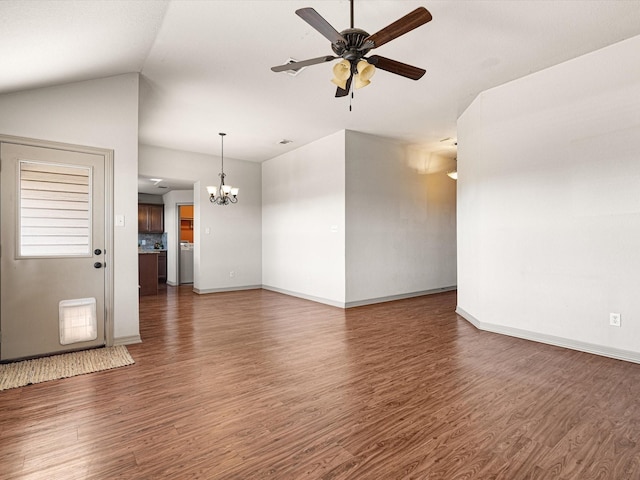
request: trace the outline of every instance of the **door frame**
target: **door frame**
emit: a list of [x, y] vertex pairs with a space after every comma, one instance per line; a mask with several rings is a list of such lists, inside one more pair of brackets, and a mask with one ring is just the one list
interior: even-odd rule
[[[114, 255], [113, 251], [114, 241], [114, 207], [113, 203], [114, 181], [114, 150], [38, 139], [37, 139], [0, 134], [0, 143], [8, 143], [28, 146], [62, 150], [98, 155], [104, 158], [105, 196], [104, 200], [105, 214], [105, 223], [104, 227], [105, 237], [104, 249], [105, 253], [104, 261], [106, 265], [104, 269], [105, 279], [104, 304], [104, 322], [105, 342], [106, 346], [114, 346], [114, 330], [112, 314], [113, 306], [114, 276], [113, 272], [114, 266]], [[2, 273], [0, 270], [0, 282], [4, 281]], [[0, 203], [4, 199], [0, 190]]]

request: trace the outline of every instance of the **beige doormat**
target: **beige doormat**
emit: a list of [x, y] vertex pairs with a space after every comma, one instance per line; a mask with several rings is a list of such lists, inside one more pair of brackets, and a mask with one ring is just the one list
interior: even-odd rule
[[135, 363], [125, 346], [114, 346], [69, 353], [6, 364], [0, 364], [0, 391], [38, 383], [121, 367]]

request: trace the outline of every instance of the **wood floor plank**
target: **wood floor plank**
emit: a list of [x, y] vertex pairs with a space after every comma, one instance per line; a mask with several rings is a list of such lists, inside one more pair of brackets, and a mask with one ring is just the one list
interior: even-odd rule
[[259, 479], [388, 480], [456, 479], [475, 480], [639, 480], [640, 468], [640, 365], [479, 331], [455, 314], [456, 294], [452, 292], [344, 310], [263, 290], [194, 295], [187, 287], [165, 287], [158, 296], [142, 296], [140, 318], [143, 343], [128, 347], [136, 363], [127, 367], [0, 392], [0, 480], [37, 479], [174, 479], [255, 480]]

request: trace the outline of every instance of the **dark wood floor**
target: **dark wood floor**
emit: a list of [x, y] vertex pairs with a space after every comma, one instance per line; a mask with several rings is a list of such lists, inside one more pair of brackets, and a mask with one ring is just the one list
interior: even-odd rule
[[5, 479], [313, 479], [386, 480], [405, 479], [606, 480], [640, 479], [640, 365], [615, 360], [478, 331], [455, 314], [455, 292], [345, 310], [261, 290], [195, 296], [186, 288], [168, 288], [165, 294], [141, 298], [141, 327], [144, 343], [128, 347], [137, 364], [129, 367], [0, 392], [0, 478]]

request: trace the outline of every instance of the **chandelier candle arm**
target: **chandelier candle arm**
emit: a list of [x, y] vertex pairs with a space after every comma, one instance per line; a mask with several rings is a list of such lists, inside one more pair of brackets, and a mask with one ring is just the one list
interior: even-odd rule
[[226, 176], [224, 172], [224, 137], [227, 133], [219, 133], [221, 140], [221, 173], [219, 174], [220, 180], [220, 184], [218, 188], [214, 186], [206, 186], [210, 202], [219, 205], [227, 205], [231, 203], [237, 203], [238, 199], [237, 197], [239, 190], [239, 188], [226, 185], [224, 180]]

